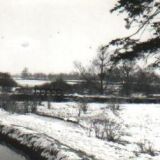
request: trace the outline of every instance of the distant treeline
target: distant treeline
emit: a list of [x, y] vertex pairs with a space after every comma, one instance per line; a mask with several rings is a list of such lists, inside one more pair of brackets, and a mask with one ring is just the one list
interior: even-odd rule
[[62, 78], [64, 80], [79, 80], [80, 78], [80, 74], [78, 72], [66, 73], [57, 73], [59, 74], [53, 73], [48, 73], [50, 74], [42, 73], [30, 73], [28, 69], [26, 68], [24, 68], [22, 72], [20, 73], [22, 74], [16, 75], [13, 76], [28, 80], [44, 80], [55, 81], [57, 79]]
[[[160, 94], [160, 76], [154, 73], [147, 70], [143, 70], [139, 68], [134, 70], [133, 66], [124, 66], [122, 67], [116, 67], [111, 70], [105, 72], [103, 79], [103, 94], [106, 95], [129, 96], [135, 94], [151, 95], [152, 94]], [[75, 93], [84, 94], [102, 94], [102, 90], [101, 83], [98, 72], [84, 72], [80, 73], [60, 74], [48, 74], [40, 73], [30, 74], [28, 71], [24, 70], [21, 75], [21, 78], [25, 79], [34, 80], [47, 80], [51, 81], [47, 83], [42, 86], [41, 85], [42, 89], [52, 89], [59, 90], [66, 94], [71, 94]], [[12, 78], [9, 74], [5, 73], [0, 73], [0, 87], [2, 91], [9, 90], [14, 87], [19, 86]], [[78, 83], [69, 84], [65, 81], [68, 80], [80, 80], [76, 82]]]

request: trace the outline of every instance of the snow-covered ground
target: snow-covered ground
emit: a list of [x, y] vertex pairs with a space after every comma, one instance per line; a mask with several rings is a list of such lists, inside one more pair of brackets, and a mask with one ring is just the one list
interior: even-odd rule
[[[48, 80], [28, 80], [22, 79], [14, 78], [15, 81], [22, 86], [28, 86], [32, 87], [36, 85], [43, 85], [41, 84], [52, 82]], [[67, 83], [71, 85], [72, 85], [82, 82], [82, 80], [66, 80]]]
[[[79, 113], [79, 103], [73, 102], [67, 102], [63, 103], [57, 102], [49, 104], [51, 105], [48, 109], [48, 104], [47, 102], [43, 102], [41, 106], [38, 106], [37, 111], [37, 113], [41, 115], [45, 115], [51, 117], [57, 117], [65, 120], [69, 120], [77, 122], [77, 118]], [[81, 117], [84, 117], [93, 116], [93, 114], [97, 114], [102, 113], [103, 109], [108, 105], [101, 103], [88, 103], [87, 106], [87, 111], [84, 115], [83, 111], [81, 114]]]
[[50, 81], [40, 80], [30, 80], [18, 79], [14, 79], [19, 85], [23, 86], [27, 86], [32, 87], [36, 85], [41, 85], [47, 83], [51, 82]]
[[[77, 151], [80, 151], [90, 156], [94, 160], [156, 160], [160, 160], [160, 104], [121, 104], [120, 110], [119, 117], [123, 123], [124, 128], [123, 129], [124, 135], [120, 138], [127, 143], [123, 144], [110, 142], [98, 139], [93, 135], [89, 136], [87, 130], [79, 125], [65, 121], [52, 118], [48, 118], [44, 116], [40, 116], [33, 114], [20, 115], [16, 114], [10, 114], [0, 109], [0, 124], [3, 123], [10, 125], [22, 126], [23, 127], [28, 128], [34, 132], [41, 133], [50, 137], [51, 137], [66, 146]], [[60, 117], [63, 119], [68, 119], [70, 118], [75, 120], [78, 113], [77, 104], [67, 102], [69, 103], [51, 103], [50, 109], [47, 108], [47, 104], [45, 102], [43, 106], [38, 106], [38, 112], [44, 115], [48, 115], [52, 117]], [[81, 115], [83, 120], [84, 119], [89, 116], [90, 118], [96, 115], [100, 115], [104, 112], [104, 108], [106, 108], [107, 104], [90, 103], [88, 106], [88, 111], [84, 114]], [[155, 152], [155, 156], [151, 156], [150, 154], [140, 153], [140, 148], [138, 144], [139, 143], [146, 145], [150, 145]]]

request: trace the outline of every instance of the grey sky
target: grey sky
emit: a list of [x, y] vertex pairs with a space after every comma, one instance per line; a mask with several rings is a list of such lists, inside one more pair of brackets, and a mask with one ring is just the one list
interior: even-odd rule
[[4, 0], [6, 1], [0, 0], [0, 71], [16, 73], [21, 71], [24, 67], [28, 67], [31, 72], [68, 72], [74, 70], [73, 63], [74, 60], [80, 61], [86, 64], [95, 56], [98, 46], [105, 44], [110, 40], [126, 33], [123, 20], [117, 14], [111, 15], [108, 10], [112, 8], [115, 0]]

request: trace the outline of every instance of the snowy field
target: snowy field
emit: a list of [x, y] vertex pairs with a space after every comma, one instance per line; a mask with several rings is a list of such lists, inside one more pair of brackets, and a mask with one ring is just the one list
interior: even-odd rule
[[[52, 81], [46, 80], [31, 80], [17, 79], [15, 78], [14, 80], [19, 84], [22, 86], [28, 86], [32, 87], [36, 85], [41, 85], [46, 83], [50, 83]], [[66, 82], [71, 85], [76, 84], [83, 81], [79, 80], [67, 80]]]
[[[14, 126], [22, 127], [26, 129], [28, 128], [34, 132], [49, 136], [58, 141], [62, 144], [73, 150], [82, 152], [90, 157], [94, 160], [160, 160], [160, 104], [121, 104], [120, 109], [117, 114], [113, 113], [109, 108], [108, 110], [107, 104], [92, 103], [88, 104], [88, 108], [86, 112], [82, 113], [80, 117], [78, 117], [79, 112], [78, 105], [74, 103], [69, 102], [67, 103], [51, 103], [48, 109], [47, 103], [43, 103], [40, 107], [39, 105], [37, 112], [40, 115], [32, 114], [19, 115], [17, 114], [11, 114], [0, 109], [0, 124], [2, 123], [7, 125]], [[102, 117], [105, 111], [107, 117], [113, 118], [121, 124], [123, 131], [119, 142], [113, 142], [96, 138], [92, 130], [90, 134], [87, 128], [90, 120], [95, 118], [93, 117]], [[79, 124], [68, 122], [65, 120], [71, 120], [74, 122], [79, 122]], [[53, 118], [58, 117], [63, 120]], [[151, 151], [153, 151], [154, 155], [153, 156]]]
[[32, 87], [36, 85], [41, 85], [47, 83], [51, 82], [50, 81], [40, 80], [28, 80], [18, 79], [14, 79], [19, 85], [23, 86], [27, 86]]

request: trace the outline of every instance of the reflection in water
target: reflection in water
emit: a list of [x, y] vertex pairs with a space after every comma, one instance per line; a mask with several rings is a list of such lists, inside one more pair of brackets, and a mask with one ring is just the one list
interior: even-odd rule
[[18, 153], [14, 150], [7, 146], [2, 143], [0, 143], [0, 160], [29, 160], [29, 159], [25, 157], [25, 156], [20, 153]]

